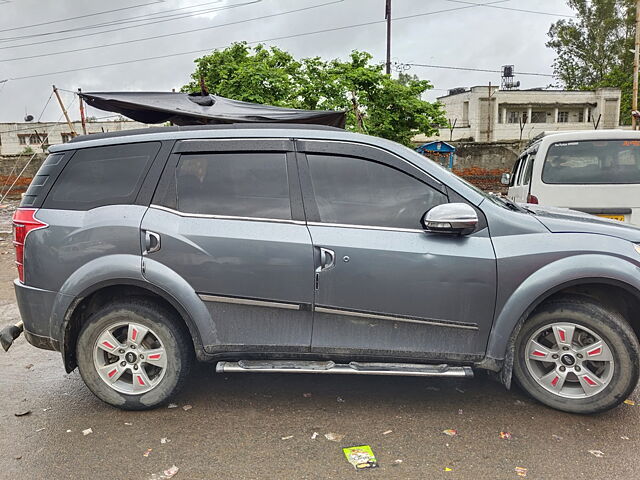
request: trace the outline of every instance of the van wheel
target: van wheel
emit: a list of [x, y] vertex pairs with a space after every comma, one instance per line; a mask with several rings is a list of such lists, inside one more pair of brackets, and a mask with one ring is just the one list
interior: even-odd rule
[[605, 411], [619, 405], [632, 393], [638, 382], [640, 349], [637, 338], [630, 326], [620, 314], [607, 310], [587, 297], [571, 296], [548, 302], [539, 307], [524, 324], [516, 341], [516, 353], [514, 372], [517, 381], [530, 396], [551, 407], [568, 412], [586, 414]]
[[98, 398], [111, 405], [128, 410], [142, 410], [152, 408], [165, 402], [182, 387], [187, 377], [193, 359], [193, 349], [188, 335], [181, 323], [170, 311], [142, 298], [134, 298], [104, 306], [90, 317], [81, 330], [76, 347], [76, 356], [80, 373], [86, 385]]

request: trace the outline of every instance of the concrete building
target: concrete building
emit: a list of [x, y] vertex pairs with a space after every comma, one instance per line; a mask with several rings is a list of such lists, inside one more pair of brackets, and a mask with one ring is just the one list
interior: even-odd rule
[[[453, 130], [445, 128], [441, 129], [439, 139], [446, 141], [453, 140], [472, 140], [478, 142], [489, 142], [531, 139], [542, 132], [617, 128], [619, 124], [621, 93], [619, 89], [604, 88], [593, 91], [531, 90], [501, 90], [496, 86], [476, 86], [469, 89], [458, 89], [450, 90], [448, 95], [437, 98], [444, 106], [447, 118], [451, 124], [455, 123]], [[414, 141], [422, 141], [428, 139], [419, 137]]]
[[[71, 130], [66, 122], [21, 122], [19, 123], [0, 123], [0, 155], [5, 156], [31, 152], [43, 152], [50, 145], [68, 142], [73, 136]], [[148, 125], [132, 121], [103, 121], [99, 122], [87, 122], [86, 125], [88, 134], [126, 130], [147, 127]], [[80, 122], [72, 123], [76, 134], [83, 134], [82, 126]]]

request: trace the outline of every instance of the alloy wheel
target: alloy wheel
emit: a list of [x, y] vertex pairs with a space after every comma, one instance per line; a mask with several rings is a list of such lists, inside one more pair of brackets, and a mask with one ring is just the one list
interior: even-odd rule
[[122, 322], [106, 328], [98, 337], [95, 344], [93, 357], [95, 369], [103, 381], [113, 389], [121, 393], [133, 395], [140, 395], [148, 392], [158, 385], [166, 373], [167, 361], [167, 354], [164, 346], [158, 335], [153, 330], [138, 323]]
[[573, 323], [563, 322], [547, 325], [537, 330], [526, 343], [525, 362], [528, 370], [536, 382], [546, 390], [561, 397], [574, 399], [591, 397], [599, 393], [607, 387], [611, 381], [614, 370], [614, 361], [611, 349], [599, 335], [584, 326]]

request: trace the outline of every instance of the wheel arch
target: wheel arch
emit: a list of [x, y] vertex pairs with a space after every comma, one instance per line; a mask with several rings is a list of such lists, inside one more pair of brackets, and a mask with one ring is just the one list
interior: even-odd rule
[[585, 277], [562, 282], [552, 287], [535, 297], [513, 322], [505, 341], [504, 336], [498, 339], [491, 336], [487, 354], [489, 365], [500, 368], [500, 380], [506, 387], [510, 388], [515, 351], [516, 340], [522, 326], [535, 310], [546, 302], [553, 299], [566, 296], [581, 296], [587, 299], [594, 300], [608, 308], [617, 311], [628, 321], [637, 338], [640, 339], [640, 290], [634, 285], [620, 279], [603, 277]]
[[130, 278], [122, 278], [98, 282], [87, 288], [73, 299], [66, 310], [60, 332], [60, 347], [66, 371], [71, 372], [76, 368], [75, 347], [80, 330], [90, 315], [98, 308], [115, 298], [132, 297], [145, 297], [175, 313], [187, 330], [191, 338], [196, 357], [201, 360], [206, 358], [200, 333], [195, 321], [184, 306], [175, 298], [166, 291], [150, 283]]

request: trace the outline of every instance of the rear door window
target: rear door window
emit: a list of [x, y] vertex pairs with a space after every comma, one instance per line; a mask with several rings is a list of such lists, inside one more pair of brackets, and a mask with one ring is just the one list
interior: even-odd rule
[[542, 177], [543, 182], [549, 184], [629, 184], [640, 183], [640, 140], [593, 140], [589, 141], [565, 142], [552, 144], [549, 148], [543, 168]]
[[535, 160], [535, 155], [531, 154], [529, 157], [525, 170], [524, 176], [523, 178], [522, 185], [529, 185], [532, 176], [532, 172]]
[[101, 206], [133, 203], [146, 173], [160, 148], [160, 142], [117, 145], [81, 149], [76, 152], [64, 168], [51, 190], [44, 203], [43, 208], [74, 210], [87, 210]]
[[271, 219], [292, 219], [285, 153], [213, 153], [211, 154], [199, 154], [181, 155], [176, 171], [177, 203], [178, 210], [185, 213]]

